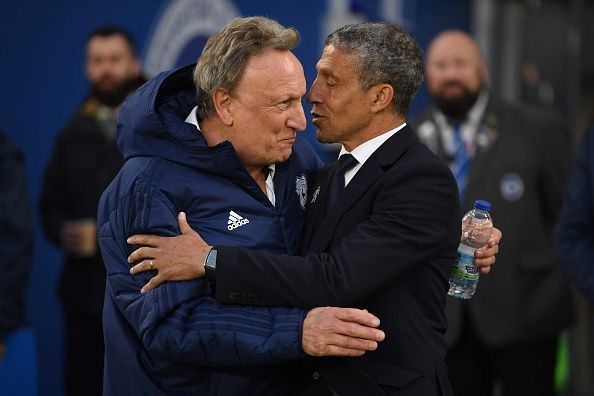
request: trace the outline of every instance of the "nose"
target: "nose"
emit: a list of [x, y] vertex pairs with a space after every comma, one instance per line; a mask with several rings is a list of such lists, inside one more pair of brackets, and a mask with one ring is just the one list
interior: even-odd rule
[[444, 67], [443, 71], [443, 75], [446, 79], [451, 80], [456, 80], [460, 78], [460, 75], [463, 71], [463, 67], [460, 65], [453, 63], [449, 63]]
[[297, 131], [303, 131], [306, 127], [306, 120], [303, 108], [301, 101], [299, 101], [294, 107], [294, 109], [287, 121], [287, 127], [288, 127]]
[[321, 103], [321, 96], [319, 91], [319, 87], [318, 78], [316, 78], [313, 83], [308, 94], [306, 100], [307, 98], [308, 103], [313, 104]]

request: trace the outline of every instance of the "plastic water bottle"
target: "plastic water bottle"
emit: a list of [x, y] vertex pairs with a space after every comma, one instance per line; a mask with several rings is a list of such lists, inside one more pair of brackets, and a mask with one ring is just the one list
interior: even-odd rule
[[493, 222], [489, 213], [491, 206], [489, 202], [481, 200], [477, 200], [474, 205], [474, 209], [470, 210], [462, 219], [462, 240], [458, 248], [456, 263], [449, 280], [450, 286], [448, 293], [451, 296], [463, 299], [470, 299], [476, 290], [479, 279], [479, 273], [478, 268], [474, 266], [473, 262], [475, 250], [487, 245], [492, 233]]

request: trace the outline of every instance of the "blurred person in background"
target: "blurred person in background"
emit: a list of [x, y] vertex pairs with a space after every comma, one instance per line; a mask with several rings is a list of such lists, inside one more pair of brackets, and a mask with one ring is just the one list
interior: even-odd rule
[[562, 267], [575, 285], [587, 300], [577, 297], [578, 322], [570, 335], [571, 348], [572, 378], [568, 394], [583, 395], [594, 394], [594, 377], [591, 368], [594, 357], [592, 342], [594, 294], [594, 124], [584, 134], [573, 164], [572, 174], [565, 192], [564, 204], [556, 230], [557, 253]]
[[64, 251], [66, 257], [59, 288], [59, 292], [65, 317], [66, 339], [65, 385], [67, 395], [101, 395], [104, 353], [102, 325], [102, 311], [105, 283], [105, 270], [97, 245], [96, 220], [97, 207], [101, 194], [123, 164], [123, 159], [116, 146], [116, 117], [119, 106], [129, 94], [143, 82], [134, 43], [129, 33], [119, 27], [101, 27], [91, 33], [86, 41], [86, 57], [85, 72], [91, 86], [91, 91], [58, 137], [44, 177], [40, 203], [41, 219], [48, 238]]
[[496, 97], [486, 84], [487, 67], [474, 40], [466, 33], [459, 31], [446, 31], [437, 36], [430, 44], [426, 60], [426, 82], [433, 104], [415, 123], [420, 139], [450, 165], [459, 187], [462, 213], [470, 209], [475, 198], [491, 201], [494, 223], [507, 235], [499, 256], [497, 269], [480, 281], [476, 294], [469, 300], [459, 300], [448, 296], [447, 304], [449, 349], [447, 359], [450, 378], [456, 395], [492, 395], [495, 382], [501, 384], [504, 395], [554, 395], [554, 371], [558, 338], [562, 330], [573, 321], [572, 297], [568, 283], [557, 266], [553, 244], [553, 228], [561, 207], [563, 190], [569, 171], [570, 146], [566, 126], [555, 116], [528, 106], [508, 103]]
[[33, 242], [32, 217], [27, 194], [25, 170], [23, 156], [0, 130], [0, 364], [4, 359], [6, 352], [6, 342], [8, 337], [26, 323], [25, 306], [25, 295], [27, 278], [29, 273]]
[[557, 245], [560, 261], [573, 281], [584, 294], [590, 302], [594, 304], [594, 126], [590, 128], [584, 135], [575, 160], [571, 177], [566, 192], [564, 204], [556, 231]]

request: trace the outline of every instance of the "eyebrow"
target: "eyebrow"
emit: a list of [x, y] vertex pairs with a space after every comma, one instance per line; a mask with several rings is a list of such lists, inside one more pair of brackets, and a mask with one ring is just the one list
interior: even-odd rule
[[318, 73], [322, 72], [324, 74], [336, 79], [340, 79], [341, 77], [340, 75], [335, 73], [333, 69], [329, 66], [321, 66], [321, 67], [317, 65], [317, 69]]

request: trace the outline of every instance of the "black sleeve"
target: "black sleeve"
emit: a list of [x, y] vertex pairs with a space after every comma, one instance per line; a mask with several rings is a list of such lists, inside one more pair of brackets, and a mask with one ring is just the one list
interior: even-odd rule
[[4, 339], [9, 333], [22, 325], [25, 321], [24, 304], [27, 278], [29, 271], [33, 240], [32, 233], [32, 218], [27, 193], [24, 162], [22, 156], [8, 141], [0, 132], [0, 340]]

